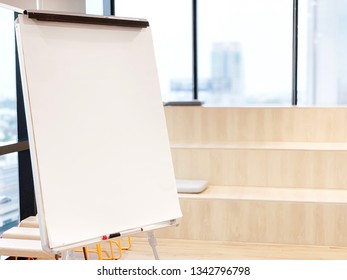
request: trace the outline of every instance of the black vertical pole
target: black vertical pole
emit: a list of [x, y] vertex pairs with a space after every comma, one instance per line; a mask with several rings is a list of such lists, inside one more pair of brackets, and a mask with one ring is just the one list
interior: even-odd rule
[[[20, 220], [22, 220], [29, 216], [36, 215], [36, 209], [33, 178], [30, 151], [28, 150], [18, 152], [18, 166], [19, 188], [19, 194]], [[25, 116], [25, 112], [21, 79], [20, 72], [18, 55], [17, 48], [15, 53], [16, 71], [16, 80], [17, 102], [17, 126], [18, 142], [28, 139], [27, 126]], [[15, 13], [14, 17], [17, 18], [18, 14]]]
[[110, 0], [111, 4], [110, 2], [110, 7], [111, 13], [109, 14], [114, 16], [115, 14], [115, 0]]
[[114, 0], [103, 0], [103, 15], [108, 16], [110, 15], [113, 16], [115, 15], [115, 5]]
[[192, 0], [192, 5], [193, 25], [193, 73], [193, 99], [196, 100], [198, 99], [198, 59], [197, 40], [197, 0]]
[[297, 65], [298, 59], [298, 0], [293, 0], [293, 24], [292, 55], [292, 105], [295, 106], [297, 105], [297, 79], [298, 79], [297, 75], [298, 69]]

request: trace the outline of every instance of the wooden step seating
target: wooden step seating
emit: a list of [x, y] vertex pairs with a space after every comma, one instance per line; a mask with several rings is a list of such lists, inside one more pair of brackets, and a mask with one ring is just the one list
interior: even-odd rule
[[38, 219], [37, 221], [37, 216], [30, 216], [26, 218], [21, 221], [20, 220], [19, 227], [35, 228], [39, 228]]
[[345, 214], [347, 210], [347, 190], [321, 190], [263, 187], [209, 186], [205, 192], [198, 194], [179, 194], [183, 217], [178, 227], [159, 230], [155, 235], [159, 238], [176, 238], [188, 240], [224, 241], [252, 243], [268, 243], [329, 246], [347, 246], [347, 241], [345, 235], [347, 231], [347, 218]]
[[18, 239], [33, 240], [41, 240], [39, 228], [23, 227], [13, 227], [6, 231], [2, 234], [2, 238]]
[[50, 254], [42, 250], [41, 240], [11, 239], [13, 238], [0, 238], [0, 255], [5, 256], [20, 257], [32, 259], [57, 259], [57, 256], [53, 254]]
[[[8, 230], [3, 233], [0, 239], [0, 255], [18, 258], [18, 257], [32, 259], [57, 259], [61, 256], [54, 254], [48, 253], [42, 249], [39, 230], [36, 216], [32, 216], [25, 219], [21, 221], [18, 227], [14, 227]], [[30, 227], [26, 227], [27, 224]]]
[[201, 179], [209, 182], [208, 190], [200, 194], [179, 194], [183, 216], [180, 227], [164, 229], [156, 233], [159, 238], [174, 238], [202, 240], [329, 246], [347, 246], [347, 219], [344, 214], [347, 209], [347, 171], [347, 108], [214, 108], [192, 107], [166, 107], [165, 109], [176, 179]]
[[171, 144], [172, 154], [176, 178], [185, 179], [201, 179], [206, 180], [212, 185], [237, 186], [250, 186], [304, 188], [319, 189], [347, 189], [347, 173], [344, 167], [347, 163], [347, 143], [343, 143], [271, 142], [251, 143], [201, 143], [197, 144], [177, 143]]

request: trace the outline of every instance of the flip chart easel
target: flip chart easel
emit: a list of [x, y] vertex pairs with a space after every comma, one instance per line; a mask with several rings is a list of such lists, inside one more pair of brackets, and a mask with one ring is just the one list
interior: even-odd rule
[[46, 251], [57, 252], [120, 236], [125, 236], [144, 231], [149, 232], [162, 227], [176, 225], [181, 215], [171, 157], [164, 112], [161, 98], [150, 26], [146, 20], [56, 13], [40, 11], [25, 11], [16, 21], [16, 33], [24, 95], [24, 99], [33, 169], [35, 192], [42, 245]]

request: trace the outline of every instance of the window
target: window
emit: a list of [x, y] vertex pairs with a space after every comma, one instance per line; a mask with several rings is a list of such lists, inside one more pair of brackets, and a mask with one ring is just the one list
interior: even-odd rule
[[[298, 35], [297, 90], [298, 106], [313, 105], [347, 105], [347, 78], [345, 77], [347, 57], [345, 50], [347, 46], [347, 4], [342, 0], [305, 0], [301, 1], [287, 0], [266, 0], [262, 1], [252, 0], [211, 0], [201, 1], [197, 0], [197, 13], [198, 45], [197, 49], [198, 81], [198, 98], [208, 106], [287, 106], [292, 104], [293, 78], [293, 14], [294, 10], [293, 5], [298, 3], [299, 17]], [[117, 16], [145, 17], [152, 23], [153, 35], [163, 99], [167, 101], [176, 100], [192, 100], [192, 90], [193, 70], [192, 59], [194, 55], [192, 49], [193, 34], [192, 30], [193, 14], [191, 8], [193, 1], [126, 0], [113, 0]]]
[[104, 13], [104, 9], [103, 4], [104, 6], [104, 0], [86, 0], [86, 14], [103, 15]]
[[15, 67], [15, 50], [14, 27], [14, 16], [13, 12], [2, 8], [0, 8], [0, 38], [1, 42], [0, 46], [1, 50], [0, 55], [0, 111], [0, 142], [7, 142], [17, 140], [16, 99], [16, 90]]
[[199, 99], [209, 106], [270, 105], [291, 105], [292, 47], [293, 0], [266, 0], [262, 1], [252, 0], [245, 1], [235, 0], [207, 0], [198, 2], [198, 71]]
[[0, 233], [13, 226], [17, 225], [19, 220], [19, 200], [18, 177], [18, 153], [11, 153], [1, 156], [0, 157], [0, 220]]
[[160, 84], [163, 101], [192, 100], [192, 14], [191, 1], [181, 0], [172, 1], [148, 0], [114, 0], [115, 16], [127, 17], [144, 18], [148, 20], [151, 27]]
[[343, 0], [305, 0], [299, 2], [299, 63], [298, 69], [299, 77], [299, 86], [298, 101], [300, 105], [322, 105], [326, 106], [343, 105], [347, 104], [347, 55], [346, 51], [347, 47], [347, 2]]
[[[14, 12], [1, 8], [0, 9], [0, 96], [0, 149], [11, 143], [17, 142], [17, 117], [16, 84], [15, 61], [15, 49], [14, 26]], [[18, 153], [9, 153], [0, 155], [0, 197], [9, 200], [5, 203], [0, 205], [0, 233], [6, 229], [18, 223], [19, 215], [19, 199], [18, 166]]]
[[[197, 1], [198, 55], [198, 98], [208, 106], [277, 105], [291, 105], [292, 75], [292, 36], [293, 14], [293, 0], [287, 0], [280, 1], [272, 0], [259, 1], [253, 0], [243, 1], [235, 0]], [[148, 19], [152, 27], [154, 42], [163, 101], [192, 100], [192, 82], [193, 78], [192, 53], [192, 1], [177, 1], [173, 2], [153, 0], [114, 0], [115, 16], [143, 17]]]

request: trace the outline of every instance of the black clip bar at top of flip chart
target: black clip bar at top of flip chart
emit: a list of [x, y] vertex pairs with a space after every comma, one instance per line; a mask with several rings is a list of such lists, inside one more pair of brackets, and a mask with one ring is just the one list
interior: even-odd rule
[[24, 13], [29, 17], [27, 18], [35, 19], [43, 21], [64, 22], [74, 23], [91, 24], [103, 25], [116, 26], [130, 27], [141, 28], [145, 28], [149, 26], [149, 22], [147, 20], [143, 19], [124, 18], [112, 16], [99, 16], [89, 15], [70, 13], [63, 13], [65, 14], [55, 12], [47, 11], [41, 11], [25, 10]]

